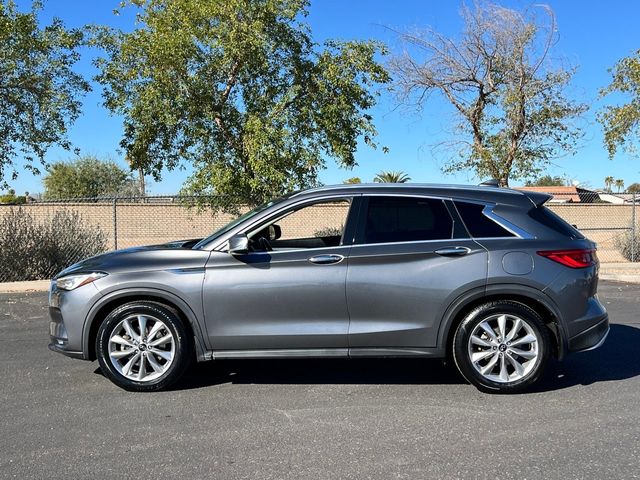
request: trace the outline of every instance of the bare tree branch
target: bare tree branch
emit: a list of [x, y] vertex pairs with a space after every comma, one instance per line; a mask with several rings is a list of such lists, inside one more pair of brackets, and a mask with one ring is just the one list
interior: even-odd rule
[[553, 71], [548, 64], [550, 51], [557, 39], [555, 17], [550, 7], [537, 5], [521, 12], [479, 0], [471, 7], [464, 5], [461, 10], [464, 26], [461, 38], [449, 38], [431, 27], [399, 34], [406, 46], [404, 53], [390, 60], [390, 68], [395, 74], [395, 88], [400, 102], [407, 103], [414, 101], [419, 108], [434, 93], [441, 94], [458, 112], [458, 128], [471, 136], [465, 156], [450, 163], [448, 170], [473, 168], [479, 176], [491, 175], [507, 186], [510, 178], [533, 175], [552, 158], [570, 150], [582, 133], [569, 122], [584, 112], [587, 106], [565, 99], [563, 92], [573, 73], [573, 69]]

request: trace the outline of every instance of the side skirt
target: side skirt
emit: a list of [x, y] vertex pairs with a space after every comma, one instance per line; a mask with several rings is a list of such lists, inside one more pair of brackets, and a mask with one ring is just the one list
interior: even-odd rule
[[222, 359], [257, 359], [280, 358], [356, 358], [379, 357], [422, 357], [441, 358], [445, 356], [445, 352], [442, 349], [434, 348], [332, 348], [330, 349], [276, 349], [254, 350], [225, 350], [206, 352], [209, 354], [199, 358], [199, 360]]

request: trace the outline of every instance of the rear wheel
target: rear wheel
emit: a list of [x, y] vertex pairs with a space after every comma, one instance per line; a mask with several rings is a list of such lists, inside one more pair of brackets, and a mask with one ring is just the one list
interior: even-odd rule
[[520, 303], [509, 301], [497, 301], [484, 304], [471, 311], [458, 326], [453, 341], [453, 352], [456, 365], [464, 378], [480, 389], [486, 391], [508, 393], [520, 391], [530, 386], [539, 379], [547, 362], [550, 349], [549, 333], [541, 318], [535, 311]]
[[180, 377], [190, 362], [192, 348], [183, 323], [174, 311], [159, 303], [140, 301], [126, 304], [116, 309], [107, 316], [101, 325], [97, 335], [96, 352], [103, 373], [118, 386], [131, 391], [157, 391], [168, 387]]

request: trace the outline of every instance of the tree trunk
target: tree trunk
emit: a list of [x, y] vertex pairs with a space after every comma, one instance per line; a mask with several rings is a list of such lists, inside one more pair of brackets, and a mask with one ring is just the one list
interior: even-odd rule
[[142, 197], [146, 196], [146, 189], [145, 182], [144, 171], [142, 167], [140, 167], [138, 172], [139, 174], [139, 182], [140, 194]]

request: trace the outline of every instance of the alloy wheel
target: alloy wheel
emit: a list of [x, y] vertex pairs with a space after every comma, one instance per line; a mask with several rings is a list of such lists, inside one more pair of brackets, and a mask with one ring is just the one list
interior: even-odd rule
[[115, 369], [128, 379], [138, 382], [149, 382], [162, 376], [170, 367], [174, 359], [176, 344], [174, 336], [165, 322], [153, 316], [137, 314], [128, 316], [116, 325], [109, 336], [108, 347], [109, 360]]
[[498, 383], [507, 383], [520, 380], [527, 376], [535, 367], [539, 359], [539, 347], [540, 341], [531, 325], [524, 319], [512, 314], [497, 314], [488, 317], [479, 322], [472, 331], [468, 341], [468, 355], [474, 369], [488, 380]]

